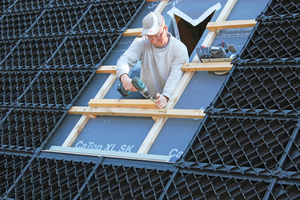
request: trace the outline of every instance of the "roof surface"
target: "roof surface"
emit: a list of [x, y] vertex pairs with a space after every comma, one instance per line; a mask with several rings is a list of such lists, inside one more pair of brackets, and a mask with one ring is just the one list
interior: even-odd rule
[[[211, 72], [195, 72], [176, 105], [174, 109], [205, 109], [205, 119], [167, 119], [147, 154], [136, 153], [150, 131], [156, 123], [152, 118], [138, 117], [99, 116], [88, 120], [70, 147], [61, 147], [82, 116], [67, 113], [72, 106], [88, 106], [89, 100], [94, 98], [111, 75], [95, 73], [101, 65], [115, 65], [118, 58], [130, 45], [136, 36], [121, 36], [126, 29], [140, 28], [143, 16], [156, 9], [160, 2], [150, 2], [135, 0], [125, 0], [115, 1], [103, 0], [97, 1], [45, 1], [41, 2], [29, 1], [3, 1], [1, 15], [1, 91], [1, 144], [0, 165], [3, 170], [0, 174], [0, 198], [25, 199], [228, 199], [296, 199], [300, 196], [298, 159], [299, 151], [298, 137], [299, 97], [299, 23], [300, 3], [290, 0], [281, 1], [237, 0], [226, 20], [256, 19], [257, 23], [254, 28], [220, 30], [212, 44], [217, 44], [223, 41], [236, 45], [238, 56], [233, 61], [233, 68], [227, 75], [219, 76]], [[174, 6], [194, 19], [219, 2], [222, 9], [215, 11], [211, 21], [216, 21], [228, 1], [170, 0], [162, 12], [171, 33], [175, 35], [171, 17], [167, 12]], [[116, 80], [105, 96], [106, 99], [119, 99]], [[206, 30], [196, 46], [201, 45], [210, 31]], [[97, 150], [106, 151], [106, 156], [97, 155]], [[169, 162], [154, 161], [166, 157], [170, 158]], [[195, 50], [190, 58], [191, 63], [196, 54]]]

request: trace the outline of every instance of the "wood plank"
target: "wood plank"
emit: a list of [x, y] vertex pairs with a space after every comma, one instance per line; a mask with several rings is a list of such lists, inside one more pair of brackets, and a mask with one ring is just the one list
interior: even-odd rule
[[182, 70], [185, 71], [219, 71], [230, 70], [232, 68], [232, 64], [229, 62], [210, 62], [206, 63], [186, 63], [182, 66]]
[[158, 5], [155, 10], [155, 12], [161, 13], [169, 2], [169, 0], [161, 0], [161, 1]]
[[147, 154], [152, 145], [160, 132], [162, 128], [166, 122], [168, 118], [157, 118], [154, 125], [153, 125], [151, 129], [144, 140], [137, 153], [143, 154]]
[[89, 104], [90, 107], [120, 107], [143, 108], [156, 108], [153, 101], [148, 99], [119, 99], [121, 100], [113, 99], [91, 99], [88, 104]]
[[128, 29], [124, 31], [123, 36], [140, 36], [143, 30], [143, 28], [136, 28], [134, 29]]
[[225, 21], [230, 13], [232, 9], [237, 1], [238, 0], [228, 0], [221, 12], [216, 21], [218, 22], [221, 21]]
[[209, 22], [206, 27], [208, 30], [213, 31], [219, 30], [222, 29], [226, 29], [241, 28], [245, 28], [254, 27], [256, 25], [256, 21], [254, 19], [252, 20], [239, 20], [225, 21], [213, 22]]
[[[232, 58], [228, 58], [226, 59], [203, 59], [203, 63], [194, 64], [188, 63], [186, 63], [182, 66], [182, 70], [185, 71], [213, 71], [224, 70], [224, 68], [225, 67], [229, 69], [227, 70], [230, 70], [232, 65], [230, 65], [230, 63], [232, 60]], [[97, 71], [97, 73], [116, 73], [116, 65], [111, 65], [107, 66], [101, 66]], [[224, 67], [223, 68], [221, 69], [217, 69], [216, 67], [220, 68], [222, 65], [216, 63], [224, 63]], [[216, 65], [215, 68], [215, 69], [214, 70], [214, 65]], [[211, 63], [209, 64], [204, 64], [205, 63]], [[190, 70], [188, 69], [191, 68]], [[189, 66], [190, 64], [190, 68]], [[200, 66], [197, 66], [198, 65]], [[203, 65], [203, 68], [202, 66]], [[209, 67], [210, 66], [212, 67]], [[103, 69], [100, 69], [101, 68]], [[197, 69], [198, 68], [200, 69]]]
[[116, 65], [102, 65], [104, 66], [100, 66], [97, 70], [96, 73], [113, 73], [115, 74], [117, 70], [117, 69]]
[[70, 147], [73, 143], [85, 125], [89, 119], [89, 116], [87, 115], [82, 115], [78, 122], [77, 123], [68, 136], [62, 145], [62, 147]]
[[203, 119], [205, 115], [203, 110], [180, 109], [164, 109], [142, 108], [130, 108], [108, 107], [92, 107], [76, 106], [72, 106], [68, 112], [70, 114], [96, 115], [113, 116], [127, 116], [148, 117], [158, 117], [179, 118], [186, 118]]
[[[152, 144], [156, 138], [167, 119], [168, 118], [163, 118], [165, 119], [157, 119], [156, 122], [148, 134], [137, 153], [147, 153], [149, 150]], [[167, 106], [167, 108], [171, 107], [175, 105], [179, 99], [183, 91], [181, 91], [175, 92], [179, 89], [180, 90], [185, 88], [188, 84], [195, 72], [193, 71], [189, 71], [191, 72], [186, 72], [178, 85], [175, 91], [171, 97]], [[216, 21], [225, 21], [236, 2], [238, 0], [228, 0], [226, 4], [218, 17]], [[202, 44], [202, 46], [207, 46], [207, 47], [211, 45], [216, 36], [218, 31], [210, 31], [204, 40]], [[193, 58], [193, 63], [195, 62], [199, 62], [199, 59], [197, 55]]]

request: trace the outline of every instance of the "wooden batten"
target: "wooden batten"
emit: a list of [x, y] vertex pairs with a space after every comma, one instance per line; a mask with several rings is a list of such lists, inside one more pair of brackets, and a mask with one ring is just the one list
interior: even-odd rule
[[90, 107], [116, 107], [133, 108], [156, 108], [153, 101], [152, 100], [144, 99], [104, 99], [91, 99], [88, 104], [89, 104]]
[[128, 29], [124, 31], [123, 36], [140, 36], [143, 30], [143, 28], [136, 28], [134, 29]]
[[242, 28], [247, 28], [254, 27], [256, 25], [256, 21], [253, 19], [251, 20], [239, 20], [225, 21], [213, 22], [209, 22], [206, 27], [208, 30], [213, 31], [219, 30], [221, 29], [225, 29]]
[[111, 107], [90, 107], [74, 106], [67, 112], [70, 114], [94, 115], [113, 116], [126, 116], [147, 117], [157, 117], [178, 118], [184, 118], [203, 119], [205, 115], [203, 110], [178, 109], [173, 109], [141, 108], [133, 108]]
[[115, 74], [117, 70], [117, 69], [116, 65], [102, 65], [104, 66], [100, 66], [97, 70], [96, 73], [111, 73]]
[[206, 63], [186, 63], [182, 66], [182, 70], [185, 71], [189, 71], [187, 72], [194, 71], [223, 71], [230, 70], [232, 68], [232, 64], [229, 62], [208, 62]]

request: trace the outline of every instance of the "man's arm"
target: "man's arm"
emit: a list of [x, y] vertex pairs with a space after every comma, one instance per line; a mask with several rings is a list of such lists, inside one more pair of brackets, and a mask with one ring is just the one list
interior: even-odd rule
[[141, 59], [141, 55], [143, 42], [141, 38], [136, 38], [133, 42], [120, 58], [118, 59], [117, 64], [117, 72], [119, 79], [122, 74], [128, 74], [131, 68]]
[[133, 92], [139, 91], [133, 86], [131, 79], [128, 75], [131, 68], [140, 60], [141, 56], [141, 43], [142, 43], [141, 39], [138, 38], [133, 41], [133, 42], [130, 46], [125, 52], [119, 59], [117, 62], [117, 72], [119, 79], [122, 83], [125, 90]]

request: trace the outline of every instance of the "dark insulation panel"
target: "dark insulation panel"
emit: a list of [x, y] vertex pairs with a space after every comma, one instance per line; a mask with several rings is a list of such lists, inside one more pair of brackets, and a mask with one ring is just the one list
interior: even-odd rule
[[38, 19], [41, 14], [41, 11], [30, 11], [23, 13], [24, 12], [12, 13], [8, 13], [3, 16], [0, 23], [1, 30], [0, 34], [1, 40], [10, 39], [17, 39], [21, 38], [25, 34], [27, 30], [31, 28], [31, 27]]
[[16, 185], [12, 194], [8, 194], [9, 198], [22, 199], [20, 198], [29, 199], [71, 199], [75, 197], [82, 186], [84, 185], [95, 164], [90, 162], [90, 163], [71, 161], [60, 160], [44, 158], [34, 158], [29, 164], [25, 171], [21, 174], [21, 178]]
[[1, 149], [14, 151], [14, 150], [34, 153], [36, 149], [42, 146], [43, 142], [45, 142], [53, 130], [59, 123], [66, 113], [66, 111], [50, 110], [23, 109], [22, 109], [12, 109], [1, 122], [0, 133]]
[[[244, 168], [257, 173], [262, 169], [265, 169], [270, 172], [276, 168], [282, 165], [282, 158], [290, 149], [290, 145], [295, 139], [293, 134], [296, 128], [298, 128], [297, 124], [298, 123], [290, 119], [281, 120], [275, 118], [269, 119], [261, 117], [257, 119], [246, 117], [241, 118], [233, 116], [229, 117], [219, 117], [207, 116], [206, 120], [199, 129], [197, 134], [195, 135], [182, 159], [190, 165], [198, 165], [199, 168], [208, 167], [206, 168], [221, 166], [230, 169], [233, 165], [235, 170]], [[178, 165], [182, 165], [182, 161], [178, 161]]]
[[53, 37], [43, 38], [38, 37], [36, 38], [21, 39], [15, 47], [6, 58], [0, 63], [1, 70], [12, 70], [16, 71], [25, 70], [33, 70], [37, 71], [43, 69], [43, 67], [47, 61], [49, 59], [53, 56], [61, 44], [64, 40], [64, 37]]
[[242, 50], [240, 54], [232, 63], [239, 65], [244, 64], [266, 64], [289, 63], [299, 63], [300, 53], [300, 41], [298, 36], [300, 31], [300, 19], [284, 19], [282, 20], [262, 21], [257, 23], [253, 31], [246, 44]]
[[283, 116], [289, 116], [294, 117], [299, 115], [300, 98], [299, 93], [300, 86], [299, 82], [300, 76], [299, 65], [258, 65], [252, 66], [237, 66], [232, 70], [219, 94], [215, 98], [206, 110], [207, 113], [214, 114], [231, 114], [250, 115]]
[[165, 195], [162, 199], [168, 199], [172, 200], [183, 199], [181, 200], [196, 199], [202, 200], [211, 199], [261, 199], [268, 193], [270, 182], [263, 180], [252, 180], [248, 178], [224, 177], [220, 175], [198, 174], [191, 172], [179, 172], [176, 176], [171, 182], [170, 187], [170, 192]]
[[64, 35], [69, 34], [72, 32], [72, 28], [78, 24], [81, 19], [81, 18], [88, 9], [90, 5], [84, 5], [86, 6], [82, 6], [62, 7], [58, 8], [46, 9], [40, 17], [35, 24], [26, 34], [27, 37], [56, 36]]
[[31, 158], [30, 156], [15, 155], [11, 154], [7, 154], [3, 153], [5, 154], [0, 154], [0, 166], [1, 170], [0, 175], [0, 198], [3, 197], [6, 192], [16, 181], [19, 176], [25, 168], [28, 163], [30, 162]]
[[83, 190], [83, 193], [79, 195], [83, 199], [157, 199], [166, 189], [166, 185], [171, 178], [172, 172], [168, 170], [151, 169], [135, 167], [135, 166], [128, 167], [121, 165], [122, 166], [110, 165], [106, 165], [102, 164], [97, 167], [94, 172], [90, 180], [88, 181], [86, 186]]
[[300, 2], [296, 0], [283, 0], [285, 1], [277, 0], [272, 0], [274, 1], [270, 1], [261, 15], [259, 15], [257, 19], [259, 20], [266, 19], [282, 19], [287, 18], [294, 19], [299, 18], [300, 12]]
[[57, 51], [54, 57], [49, 60], [46, 67], [48, 69], [80, 69], [95, 69], [98, 65], [107, 55], [115, 43], [118, 39], [121, 33], [104, 33], [102, 34], [92, 34], [82, 35], [68, 36], [63, 42]]

